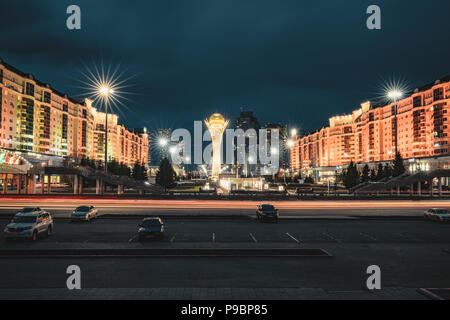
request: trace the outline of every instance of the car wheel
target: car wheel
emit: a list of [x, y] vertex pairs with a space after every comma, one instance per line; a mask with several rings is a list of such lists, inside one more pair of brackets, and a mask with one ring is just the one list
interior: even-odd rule
[[50, 237], [52, 234], [52, 226], [49, 226], [47, 230], [47, 237]]
[[35, 240], [36, 242], [38, 238], [38, 234], [37, 231], [34, 231], [32, 235], [31, 241], [32, 239], [33, 243]]

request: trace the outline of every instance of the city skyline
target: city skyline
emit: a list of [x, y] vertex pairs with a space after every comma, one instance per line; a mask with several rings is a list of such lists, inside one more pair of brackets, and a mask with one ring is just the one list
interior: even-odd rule
[[[5, 45], [0, 51], [0, 55], [3, 59], [53, 85], [59, 90], [75, 96], [81, 94], [74, 79], [80, 75], [84, 65], [103, 60], [114, 65], [120, 64], [133, 75], [129, 108], [136, 111], [120, 116], [128, 127], [190, 127], [185, 119], [202, 119], [217, 111], [232, 120], [242, 107], [254, 111], [262, 123], [278, 122], [311, 132], [326, 125], [325, 113], [330, 116], [348, 113], [365, 100], [378, 100], [382, 85], [393, 77], [406, 79], [411, 89], [446, 75], [450, 67], [444, 53], [449, 50], [449, 44], [441, 40], [447, 38], [450, 31], [444, 27], [446, 4], [429, 3], [425, 7], [417, 1], [389, 3], [381, 0], [384, 14], [382, 31], [370, 31], [365, 28], [367, 1], [323, 6], [288, 1], [274, 10], [271, 1], [258, 1], [258, 13], [254, 12], [252, 4], [235, 4], [194, 2], [189, 4], [178, 3], [177, 9], [170, 11], [167, 4], [154, 5], [142, 3], [136, 5], [140, 10], [129, 17], [123, 3], [104, 11], [104, 3], [79, 1], [83, 16], [82, 30], [76, 32], [56, 27], [65, 8], [64, 3], [28, 1], [29, 10], [24, 13], [20, 4], [12, 2], [0, 15]], [[29, 39], [35, 39], [29, 49], [23, 47], [22, 38], [25, 33]], [[426, 50], [419, 50], [416, 39], [425, 39]], [[165, 19], [151, 19], [169, 11]], [[413, 22], [416, 16], [422, 17], [420, 26]], [[192, 13], [195, 18], [183, 15], [183, 10]], [[12, 20], [7, 16], [20, 16], [20, 21]], [[316, 12], [314, 22], [307, 17]], [[39, 24], [37, 29], [30, 26]]]

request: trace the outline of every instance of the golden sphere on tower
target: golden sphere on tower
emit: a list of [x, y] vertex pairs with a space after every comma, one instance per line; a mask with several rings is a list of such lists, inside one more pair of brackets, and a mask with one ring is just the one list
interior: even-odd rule
[[211, 121], [209, 122], [223, 122], [225, 121], [224, 117], [220, 114], [218, 113], [216, 113], [212, 115], [209, 120]]
[[223, 127], [225, 125], [226, 121], [224, 117], [220, 114], [219, 113], [215, 113], [209, 118], [209, 122], [208, 120], [210, 126], [215, 128], [219, 127]]

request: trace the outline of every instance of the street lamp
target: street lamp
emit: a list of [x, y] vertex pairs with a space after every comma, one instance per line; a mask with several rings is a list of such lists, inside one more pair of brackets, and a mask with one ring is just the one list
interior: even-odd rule
[[168, 142], [166, 138], [160, 138], [159, 141], [159, 145], [162, 147], [166, 147], [168, 144]]
[[108, 84], [107, 83], [103, 83], [99, 85], [98, 89], [98, 93], [102, 98], [105, 108], [105, 154], [104, 167], [105, 173], [107, 173], [108, 161], [108, 112], [109, 102], [111, 98], [112, 100], [115, 92], [113, 88]]
[[295, 145], [295, 142], [292, 140], [288, 140], [287, 143], [288, 148], [292, 149]]
[[399, 99], [403, 96], [403, 92], [398, 89], [392, 89], [387, 92], [387, 97], [388, 97], [390, 101], [394, 103], [394, 107], [395, 131], [395, 156], [397, 156], [398, 152], [398, 125], [397, 116], [398, 112], [397, 103]]
[[296, 129], [292, 129], [291, 131], [291, 135], [292, 137], [297, 136], [298, 132], [298, 130]]
[[130, 85], [126, 84], [131, 77], [127, 78], [123, 78], [125, 72], [120, 72], [121, 65], [120, 64], [113, 69], [111, 66], [105, 67], [102, 62], [100, 66], [94, 65], [92, 70], [86, 66], [86, 72], [80, 71], [84, 79], [76, 79], [83, 85], [79, 88], [86, 90], [87, 95], [93, 105], [99, 104], [104, 106], [105, 110], [105, 148], [104, 169], [107, 173], [108, 151], [108, 115], [110, 107], [119, 110], [121, 106], [126, 107], [121, 101], [127, 93], [124, 89], [130, 87]]

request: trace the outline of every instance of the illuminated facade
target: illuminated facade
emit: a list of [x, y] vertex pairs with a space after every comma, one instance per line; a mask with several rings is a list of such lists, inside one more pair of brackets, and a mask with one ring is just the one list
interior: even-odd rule
[[[26, 74], [0, 60], [0, 148], [43, 154], [75, 158], [90, 158], [96, 160], [104, 160], [105, 114], [97, 111], [88, 99], [81, 100], [72, 98], [52, 88], [49, 84], [43, 83], [36, 79], [30, 74]], [[118, 125], [118, 117], [114, 115], [108, 115], [109, 129], [108, 139], [110, 160], [114, 159], [127, 165], [131, 165], [137, 162], [147, 165], [148, 153], [148, 133], [136, 134], [128, 130], [122, 125]]]
[[[350, 114], [331, 118], [328, 126], [316, 132], [297, 139], [291, 154], [291, 168], [297, 171], [313, 168], [330, 168], [348, 165], [352, 161], [356, 163], [372, 163], [392, 161], [395, 157], [395, 139], [396, 125], [394, 104], [382, 105], [365, 102], [361, 107]], [[397, 102], [398, 108], [397, 118], [398, 128], [398, 150], [404, 159], [439, 158], [449, 155], [450, 129], [450, 76], [416, 90], [411, 95]]]
[[213, 114], [209, 119], [204, 121], [209, 130], [211, 136], [213, 147], [212, 172], [212, 179], [216, 180], [220, 177], [221, 169], [222, 159], [221, 161], [223, 135], [229, 123], [229, 122], [225, 120], [223, 116], [219, 114]]

